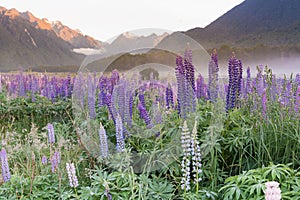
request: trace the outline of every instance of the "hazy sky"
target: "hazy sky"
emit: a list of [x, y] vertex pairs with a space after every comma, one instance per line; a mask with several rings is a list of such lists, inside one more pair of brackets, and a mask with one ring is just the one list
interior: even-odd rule
[[47, 18], [51, 21], [60, 20], [66, 25], [74, 29], [80, 29], [83, 33], [94, 37], [102, 41], [105, 41], [110, 38], [126, 31], [144, 28], [159, 28], [174, 31], [182, 31], [197, 27], [204, 27], [235, 6], [244, 1], [244, 0], [157, 0], [84, 0], [86, 1], [78, 0], [1, 0], [0, 5], [9, 8], [15, 8], [23, 12], [28, 10], [36, 16], [40, 18]]

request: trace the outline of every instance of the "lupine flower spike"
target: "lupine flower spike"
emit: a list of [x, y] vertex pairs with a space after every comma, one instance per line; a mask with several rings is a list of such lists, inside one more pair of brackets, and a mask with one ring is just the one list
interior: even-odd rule
[[182, 177], [181, 184], [181, 188], [186, 191], [190, 190], [190, 166], [191, 144], [191, 135], [187, 125], [187, 123], [185, 120], [182, 128], [181, 141], [181, 145], [184, 153], [181, 165]]
[[108, 156], [108, 148], [107, 137], [106, 132], [101, 122], [100, 124], [99, 134], [100, 142], [100, 150], [102, 158], [107, 158]]
[[202, 179], [202, 178], [198, 176], [202, 173], [201, 166], [202, 168], [201, 159], [201, 155], [199, 142], [197, 136], [197, 121], [195, 121], [194, 127], [192, 132], [191, 147], [192, 165], [192, 171], [194, 182], [197, 186], [197, 192], [198, 190], [198, 184]]
[[8, 182], [10, 180], [11, 176], [9, 167], [8, 163], [7, 154], [5, 149], [2, 149], [0, 153], [0, 159], [2, 170], [2, 175], [4, 182]]
[[42, 163], [43, 165], [47, 164], [48, 160], [46, 156], [44, 154], [42, 157]]
[[66, 163], [66, 168], [68, 176], [70, 187], [74, 188], [78, 187], [78, 179], [77, 179], [75, 167], [73, 163]]
[[50, 123], [47, 124], [48, 135], [48, 139], [49, 143], [55, 143], [55, 139], [54, 128], [52, 124]]
[[125, 149], [125, 144], [124, 140], [123, 127], [122, 120], [119, 114], [118, 113], [116, 120], [116, 148], [117, 152], [123, 152]]

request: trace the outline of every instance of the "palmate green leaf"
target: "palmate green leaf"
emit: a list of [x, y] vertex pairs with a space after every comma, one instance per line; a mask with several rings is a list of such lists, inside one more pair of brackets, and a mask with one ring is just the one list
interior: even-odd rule
[[300, 200], [300, 198], [299, 193], [296, 193], [295, 195], [295, 193], [291, 191], [292, 192], [281, 193], [281, 197], [283, 197], [280, 199], [285, 200]]
[[286, 179], [291, 176], [291, 175], [293, 172], [290, 168], [282, 164], [274, 165], [272, 162], [270, 166], [265, 168], [265, 172], [263, 173], [263, 177], [266, 179], [277, 180], [281, 181]]
[[257, 199], [258, 198], [264, 194], [265, 187], [265, 183], [269, 180], [263, 179], [262, 180], [258, 180], [258, 182], [250, 186], [246, 191], [248, 194], [249, 192], [249, 196], [250, 196], [254, 195]]
[[167, 181], [164, 180], [154, 179], [150, 182], [149, 187], [149, 196], [150, 196], [154, 199], [163, 199], [161, 200], [168, 199], [172, 199], [172, 198], [174, 195], [174, 188], [172, 184]]

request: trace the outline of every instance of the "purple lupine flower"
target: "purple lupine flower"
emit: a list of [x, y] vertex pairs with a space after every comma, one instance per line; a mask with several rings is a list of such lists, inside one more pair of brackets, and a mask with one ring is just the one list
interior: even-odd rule
[[199, 74], [196, 82], [197, 83], [196, 86], [197, 86], [196, 89], [196, 96], [198, 99], [203, 98], [205, 99], [206, 97], [206, 91], [205, 93], [206, 86], [204, 82], [204, 80], [201, 74]]
[[300, 84], [300, 74], [298, 72], [296, 75], [295, 82], [299, 84]]
[[102, 158], [107, 158], [108, 156], [108, 145], [106, 132], [104, 128], [100, 122], [99, 136], [100, 140], [100, 151]]
[[156, 124], [161, 124], [163, 120], [162, 118], [162, 114], [159, 108], [159, 102], [155, 103], [156, 102], [153, 102], [152, 107], [152, 120], [153, 118]]
[[128, 91], [127, 89], [125, 97], [124, 119], [128, 126], [131, 126], [132, 124], [132, 112], [133, 100], [132, 93], [129, 89]]
[[260, 66], [256, 69], [258, 69], [258, 71], [256, 79], [256, 91], [258, 95], [258, 96], [262, 96], [264, 89], [264, 79], [262, 73], [262, 66]]
[[123, 130], [123, 125], [122, 120], [119, 114], [117, 114], [116, 123], [116, 148], [117, 152], [123, 152], [125, 150], [125, 146]]
[[11, 176], [8, 162], [6, 150], [3, 148], [0, 153], [0, 159], [2, 170], [2, 175], [4, 182], [8, 182], [10, 180]]
[[233, 56], [229, 61], [228, 69], [229, 81], [227, 89], [226, 104], [226, 111], [227, 111], [233, 108], [232, 101], [232, 92], [234, 80], [233, 77]]
[[36, 98], [35, 100], [35, 93], [37, 90], [37, 82], [36, 77], [32, 76], [34, 77], [30, 78], [31, 82], [30, 80], [30, 85], [31, 97], [31, 101], [34, 102], [35, 102]]
[[241, 60], [237, 60], [240, 62], [238, 62], [237, 77], [237, 98], [239, 98], [241, 94], [242, 88], [241, 89], [242, 85], [242, 79], [243, 71], [242, 62]]
[[96, 105], [95, 98], [95, 85], [94, 85], [91, 77], [88, 77], [88, 101], [89, 115], [90, 119], [94, 119], [96, 118], [96, 114], [95, 103]]
[[66, 97], [71, 97], [73, 88], [72, 87], [71, 75], [68, 73], [67, 78], [67, 80], [65, 84], [66, 86]]
[[217, 53], [216, 49], [214, 49], [212, 55], [211, 54], [211, 59], [209, 63], [209, 70], [208, 91], [208, 97], [210, 101], [215, 102], [218, 97], [218, 71], [219, 73], [218, 60]]
[[139, 99], [139, 101], [142, 105], [145, 109], [146, 108], [146, 104], [144, 94], [144, 92], [142, 88], [138, 95]]
[[2, 76], [0, 74], [0, 94], [2, 91]]
[[48, 160], [46, 156], [44, 154], [42, 157], [42, 164], [44, 165], [48, 163]]
[[170, 84], [168, 84], [168, 86], [166, 88], [166, 96], [165, 94], [166, 98], [166, 106], [168, 109], [173, 108], [174, 104], [173, 96], [173, 92]]
[[[177, 66], [175, 70], [177, 82], [177, 90], [178, 88], [177, 95], [177, 105], [178, 111], [181, 117], [186, 118], [189, 113], [195, 111], [196, 109], [196, 98], [195, 93], [194, 72], [194, 66], [189, 62], [193, 58], [188, 58], [183, 60], [181, 56], [177, 56], [176, 59], [176, 64]], [[190, 56], [192, 56], [191, 53]]]
[[55, 153], [54, 151], [54, 153], [50, 160], [51, 162], [52, 169], [52, 173], [56, 173], [55, 172], [59, 165], [60, 161], [60, 153], [56, 151]]
[[112, 99], [113, 105], [116, 109], [117, 111], [120, 115], [122, 120], [124, 121], [125, 109], [125, 83], [123, 82], [115, 86], [113, 92]]
[[109, 86], [111, 87], [108, 87], [109, 92], [112, 94], [114, 87], [119, 81], [119, 77], [120, 78], [118, 70], [117, 71], [116, 69], [112, 71], [111, 74], [110, 80], [110, 84]]
[[184, 54], [184, 59], [188, 61], [188, 62], [192, 64], [192, 50], [190, 49], [190, 45], [191, 44], [187, 43], [186, 48]]
[[248, 67], [247, 70], [246, 84], [245, 91], [245, 97], [247, 98], [251, 91], [251, 74], [250, 67]]
[[107, 82], [108, 78], [104, 76], [101, 76], [99, 80], [98, 87], [100, 91], [98, 97], [98, 104], [99, 108], [105, 105], [106, 105], [106, 94], [108, 93]]
[[115, 117], [117, 114], [117, 112], [114, 107], [113, 107], [111, 94], [107, 94], [106, 96], [106, 100], [105, 100], [110, 114], [112, 119], [114, 122], [115, 123], [116, 123], [115, 118]]
[[296, 92], [295, 101], [295, 112], [298, 113], [299, 113], [300, 109], [300, 85], [299, 85]]
[[76, 86], [77, 85], [76, 91], [77, 95], [76, 95], [79, 102], [78, 102], [81, 108], [85, 107], [84, 106], [84, 88], [82, 87], [85, 83], [83, 82], [85, 82], [82, 76], [82, 74], [80, 71], [78, 79]]
[[106, 104], [106, 100], [105, 102], [106, 97], [106, 93], [102, 90], [100, 90], [98, 94], [98, 107], [100, 108]]
[[263, 93], [262, 99], [261, 104], [262, 102], [262, 113], [264, 118], [268, 117], [266, 116], [267, 110], [267, 98], [266, 89]]
[[50, 123], [47, 124], [48, 135], [48, 139], [49, 143], [55, 143], [55, 137], [54, 128], [52, 124]]
[[108, 100], [107, 104], [110, 112], [111, 112], [115, 125], [116, 125], [115, 116], [120, 115], [122, 122], [123, 129], [123, 133], [124, 135], [129, 136], [129, 134], [127, 130], [124, 125], [123, 121], [126, 121], [124, 120], [125, 110], [124, 112], [125, 106], [125, 90], [124, 85], [120, 84], [117, 85], [116, 84], [113, 90], [113, 93], [111, 97], [111, 101], [109, 102]]
[[270, 89], [270, 99], [271, 101], [275, 101], [277, 97], [277, 85], [276, 76], [274, 75], [272, 75], [272, 81]]
[[242, 65], [241, 61], [235, 58], [235, 54], [233, 52], [232, 56], [229, 61], [228, 71], [229, 77], [229, 81], [228, 90], [226, 98], [226, 111], [227, 111], [236, 107], [239, 101], [240, 95], [241, 86], [242, 70]]
[[191, 64], [186, 61], [188, 60], [184, 60], [184, 64], [183, 68], [184, 72], [184, 85], [186, 98], [184, 99], [186, 100], [185, 105], [186, 103], [186, 109], [187, 113], [194, 111], [195, 111], [196, 107], [196, 101], [195, 90], [194, 71], [194, 66]]
[[70, 187], [74, 188], [78, 187], [79, 183], [78, 185], [78, 179], [77, 179], [75, 167], [73, 163], [66, 163], [66, 168], [68, 176]]
[[112, 200], [112, 194], [111, 196], [108, 186], [105, 190], [105, 194], [108, 199], [108, 200]]
[[21, 69], [20, 72], [17, 78], [19, 87], [18, 94], [20, 97], [24, 97], [26, 94], [24, 83], [24, 79], [23, 72]]
[[290, 81], [287, 81], [284, 93], [283, 92], [285, 105], [288, 105], [290, 102], [291, 94], [292, 86]]
[[186, 106], [187, 108], [186, 97], [187, 99], [185, 92], [186, 92], [185, 81], [185, 72], [184, 67], [182, 63], [182, 57], [178, 56], [176, 58], [176, 66], [177, 64], [176, 70], [177, 88], [177, 100], [178, 106], [177, 104], [178, 112], [183, 118], [186, 118], [187, 114]]
[[141, 118], [143, 119], [146, 124], [147, 128], [150, 129], [154, 127], [154, 126], [152, 122], [150, 117], [149, 116], [149, 115], [147, 111], [139, 101], [138, 106], [138, 107], [140, 114]]
[[56, 97], [57, 97], [58, 93], [58, 90], [57, 79], [54, 75], [54, 77], [52, 77], [51, 82], [51, 98], [52, 102], [54, 102]]
[[133, 96], [134, 95], [130, 94], [129, 107], [130, 116], [132, 117], [133, 113]]
[[185, 73], [185, 77], [188, 85], [195, 93], [195, 77], [194, 79], [195, 74], [194, 76], [195, 71], [194, 67], [189, 61], [185, 59], [184, 61]]

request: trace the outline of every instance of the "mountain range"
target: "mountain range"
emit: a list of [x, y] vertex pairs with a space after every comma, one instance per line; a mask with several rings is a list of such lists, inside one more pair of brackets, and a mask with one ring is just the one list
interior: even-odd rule
[[152, 34], [148, 36], [137, 36], [130, 33], [125, 33], [120, 35], [110, 44], [97, 40], [90, 36], [84, 34], [79, 30], [75, 30], [58, 21], [51, 22], [45, 18], [40, 19], [29, 12], [20, 12], [14, 8], [8, 9], [0, 6], [0, 71], [16, 70], [20, 68], [40, 68], [49, 69], [60, 66], [71, 66], [67, 69], [79, 67], [86, 56], [82, 54], [89, 54], [89, 52], [101, 52], [103, 57], [110, 56], [118, 53], [130, 51], [132, 49], [139, 49], [143, 47], [153, 48], [156, 45], [167, 35], [166, 33], [161, 35]]
[[217, 48], [220, 62], [222, 66], [227, 66], [227, 62], [233, 50], [239, 58], [243, 60], [244, 64], [248, 66], [267, 65], [276, 68], [278, 73], [284, 73], [283, 67], [291, 69], [289, 72], [297, 70], [299, 72], [298, 66], [300, 62], [300, 0], [246, 0], [233, 8], [205, 27], [204, 28], [198, 27], [185, 31], [175, 32], [162, 40], [158, 46], [163, 47], [167, 47], [170, 49], [176, 49], [179, 45], [182, 49], [185, 44], [178, 44], [178, 40], [184, 35], [191, 38], [209, 52], [211, 52], [213, 48]]
[[[233, 50], [246, 61], [253, 60], [258, 60], [288, 57], [299, 57], [300, 51], [300, 0], [246, 0], [220, 17], [204, 28], [197, 27], [186, 31], [175, 32], [170, 35], [166, 33], [161, 35], [151, 34], [147, 36], [137, 36], [127, 32], [122, 34], [117, 37], [110, 43], [105, 43], [84, 34], [65, 25], [58, 21], [51, 22], [44, 18], [42, 19], [36, 17], [30, 12], [19, 12], [15, 9], [7, 9], [0, 6], [0, 70], [14, 70], [21, 66], [25, 67], [32, 66], [36, 67], [45, 66], [79, 66], [85, 57], [80, 50], [83, 49], [101, 50], [101, 54], [100, 58], [112, 57], [123, 52], [132, 53], [126, 56], [138, 59], [139, 54], [147, 54], [147, 49], [155, 47], [158, 49], [168, 49], [177, 52], [184, 49], [186, 42], [182, 37], [191, 38], [199, 44], [206, 50], [210, 51], [214, 48], [217, 48], [220, 56], [220, 60], [225, 62]], [[131, 59], [122, 59], [125, 61], [124, 65], [128, 66], [132, 65], [136, 62]], [[140, 55], [150, 60], [149, 56]], [[156, 51], [150, 55], [158, 55]]]
[[300, 46], [300, 0], [245, 0], [244, 2], [232, 9], [204, 28], [196, 28], [183, 32], [202, 44], [207, 48], [218, 47], [223, 44], [240, 47], [247, 47], [259, 44], [270, 46], [280, 46], [285, 45]]

